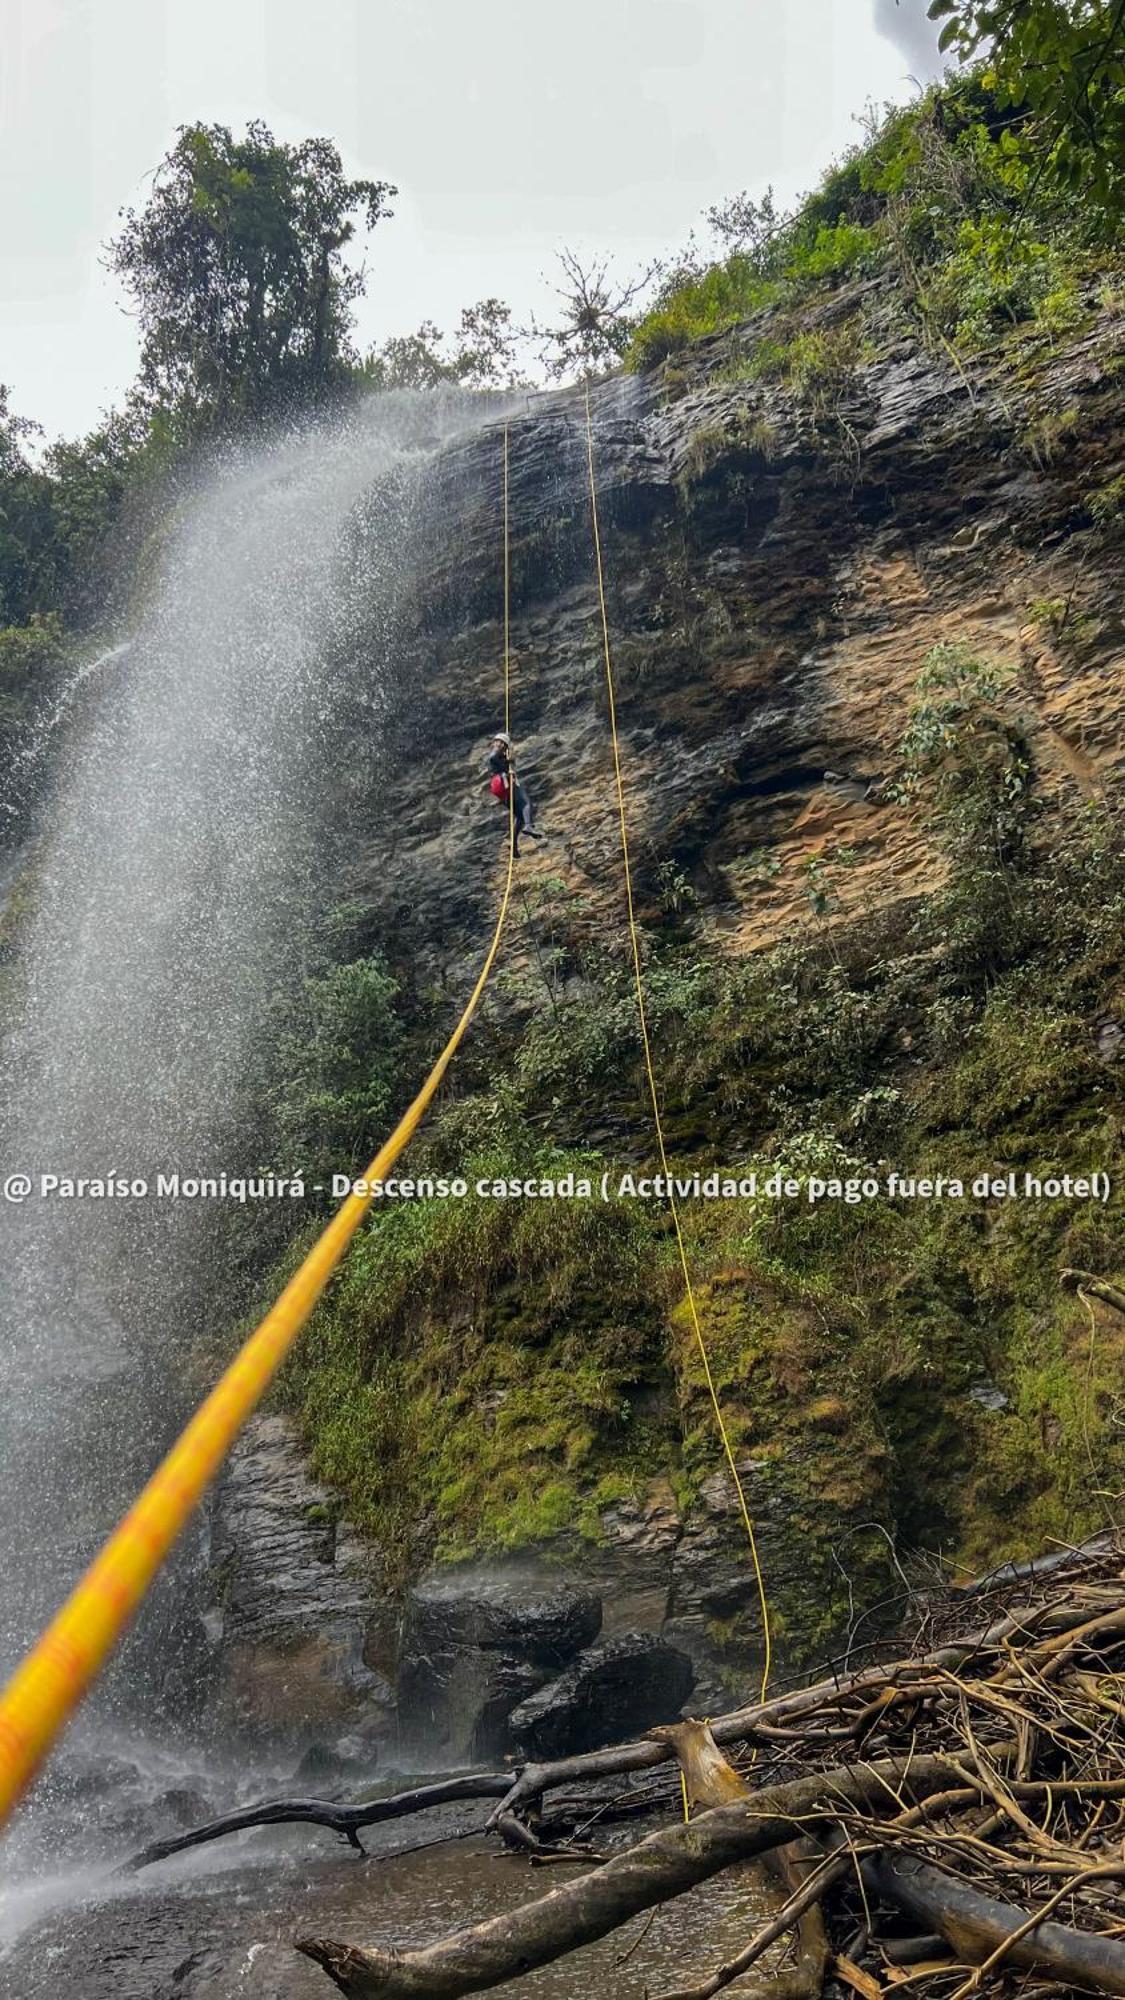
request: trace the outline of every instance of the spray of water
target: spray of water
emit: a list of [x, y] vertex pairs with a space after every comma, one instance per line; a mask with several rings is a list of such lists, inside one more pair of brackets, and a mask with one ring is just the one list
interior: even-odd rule
[[[52, 748], [53, 778], [30, 849], [30, 899], [5, 1012], [0, 1168], [29, 1177], [29, 1199], [0, 1205], [5, 1294], [0, 1313], [0, 1666], [6, 1673], [157, 1458], [197, 1388], [184, 1364], [204, 1317], [223, 1329], [223, 1227], [208, 1206], [156, 1201], [150, 1193], [161, 1173], [219, 1173], [237, 1153], [272, 999], [314, 916], [319, 862], [332, 854], [322, 790], [338, 698], [379, 704], [393, 693], [393, 610], [410, 577], [412, 527], [426, 506], [426, 461], [446, 439], [482, 420], [465, 402], [389, 396], [335, 423], [226, 462], [183, 502], [165, 540], [130, 642], [60, 721]], [[149, 1196], [41, 1197], [40, 1176], [148, 1182]], [[183, 1639], [167, 1647], [150, 1681], [167, 1686], [169, 1652], [184, 1665]]]

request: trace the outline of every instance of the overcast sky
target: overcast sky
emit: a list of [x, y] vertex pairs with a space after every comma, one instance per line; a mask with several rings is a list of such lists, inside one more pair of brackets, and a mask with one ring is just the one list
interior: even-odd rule
[[552, 256], [563, 242], [635, 263], [679, 244], [709, 204], [743, 189], [795, 198], [856, 135], [855, 117], [869, 100], [903, 99], [936, 65], [924, 0], [705, 0], [419, 0], [0, 0], [0, 198], [4, 332], [0, 368], [17, 408], [55, 434], [80, 434], [127, 388], [136, 367], [136, 328], [99, 256], [122, 208], [144, 201], [148, 178], [184, 122], [266, 120], [283, 139], [331, 134], [351, 172], [397, 183], [394, 219], [378, 226], [368, 249], [369, 295], [360, 307], [360, 345], [413, 329], [424, 316], [449, 327], [463, 303], [498, 294], [523, 312], [549, 309]]

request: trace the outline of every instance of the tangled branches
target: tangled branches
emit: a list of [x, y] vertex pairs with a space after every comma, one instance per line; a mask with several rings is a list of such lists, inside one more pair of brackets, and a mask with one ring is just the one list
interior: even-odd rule
[[[1005, 1591], [1024, 1600], [990, 1625], [895, 1663], [820, 1683], [716, 1722], [660, 1732], [658, 1740], [521, 1771], [491, 1817], [499, 1829], [555, 1789], [677, 1756], [702, 1812], [689, 1826], [667, 1826], [536, 1901], [416, 1952], [366, 1952], [311, 1938], [298, 1947], [325, 1968], [343, 1993], [369, 2000], [482, 1991], [586, 1942], [741, 1861], [785, 1853], [787, 1895], [778, 1912], [736, 1956], [701, 1983], [663, 2000], [707, 2000], [737, 1979], [745, 1995], [747, 1973], [786, 1932], [808, 1940], [807, 1913], [818, 1907], [818, 1945], [762, 1972], [762, 1992], [810, 2000], [823, 1990], [873, 2000], [900, 1985], [946, 2000], [1019, 1988], [1021, 1996], [1078, 1989], [1125, 1994], [1125, 1924], [1120, 1917], [1125, 1858], [1125, 1549], [1107, 1539], [1072, 1560], [987, 1580], [959, 1606], [961, 1615]], [[732, 1764], [721, 1755], [716, 1739], [743, 1746]]]
[[[738, 1953], [699, 1982], [659, 2000], [709, 2000], [737, 1980], [739, 1994], [768, 1993], [777, 2000], [878, 2000], [898, 1987], [929, 2000], [1044, 1998], [1072, 1990], [1125, 1994], [1125, 1544], [1111, 1534], [1079, 1551], [1008, 1569], [931, 1607], [917, 1648], [907, 1657], [828, 1677], [713, 1721], [668, 1726], [645, 1739], [510, 1773], [464, 1774], [448, 1784], [348, 1808], [285, 1800], [259, 1809], [261, 1822], [295, 1818], [333, 1827], [356, 1845], [362, 1826], [414, 1813], [451, 1796], [495, 1801], [485, 1827], [531, 1865], [578, 1863], [550, 1893], [421, 1949], [377, 1952], [318, 1938], [299, 1942], [344, 1994], [366, 2000], [455, 1995], [489, 1989], [577, 1948], [739, 1864], [769, 1865], [778, 1909]], [[140, 1862], [256, 1822], [245, 1812], [149, 1851]], [[696, 1816], [682, 1823], [668, 1765], [678, 1760]], [[621, 1830], [639, 1812], [660, 1823], [639, 1841]]]

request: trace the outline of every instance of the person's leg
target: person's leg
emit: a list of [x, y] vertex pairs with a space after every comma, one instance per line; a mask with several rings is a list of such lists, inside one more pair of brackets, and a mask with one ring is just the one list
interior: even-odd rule
[[516, 819], [520, 831], [537, 840], [540, 836], [534, 824], [534, 809], [530, 800], [522, 785], [517, 783], [516, 792]]

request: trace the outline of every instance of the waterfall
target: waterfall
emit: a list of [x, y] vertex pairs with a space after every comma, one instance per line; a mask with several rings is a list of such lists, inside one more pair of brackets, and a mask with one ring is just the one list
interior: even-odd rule
[[[394, 607], [410, 580], [412, 525], [426, 508], [426, 462], [444, 442], [482, 421], [482, 398], [376, 397], [345, 416], [228, 457], [182, 498], [142, 581], [135, 630], [61, 720], [29, 853], [17, 952], [2, 999], [0, 1167], [31, 1182], [26, 1201], [0, 1201], [5, 1286], [0, 1324], [0, 1666], [7, 1673], [157, 1460], [229, 1342], [235, 1313], [227, 1292], [231, 1229], [220, 1203], [159, 1200], [160, 1174], [217, 1174], [246, 1160], [272, 1000], [289, 967], [300, 964], [318, 903], [330, 900], [339, 833], [325, 823], [324, 779], [335, 749], [334, 716], [340, 701], [371, 707], [372, 757], [387, 686]], [[117, 1711], [180, 1698], [193, 1673], [179, 1590], [164, 1587], [110, 1688]], [[41, 1195], [41, 1176], [147, 1184], [147, 1193]]]

